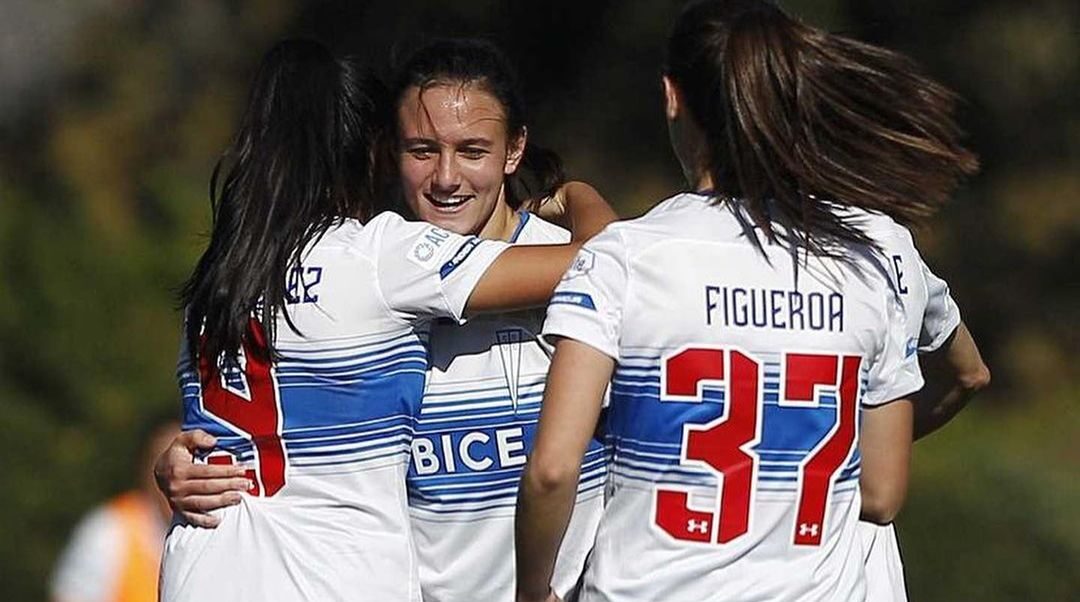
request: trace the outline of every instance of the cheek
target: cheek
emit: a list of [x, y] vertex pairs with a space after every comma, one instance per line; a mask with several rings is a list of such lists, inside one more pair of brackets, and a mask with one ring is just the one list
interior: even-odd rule
[[505, 176], [504, 171], [505, 161], [505, 157], [490, 157], [474, 166], [470, 171], [469, 179], [474, 188], [478, 192], [497, 192], [499, 188], [503, 183]]
[[425, 181], [428, 179], [428, 175], [431, 170], [423, 163], [417, 161], [410, 158], [406, 158], [399, 161], [399, 170], [403, 192], [408, 197], [414, 196], [423, 189]]

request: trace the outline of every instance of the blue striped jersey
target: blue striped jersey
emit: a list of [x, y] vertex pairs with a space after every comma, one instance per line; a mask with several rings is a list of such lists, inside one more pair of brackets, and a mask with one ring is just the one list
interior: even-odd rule
[[[512, 601], [514, 596], [514, 510], [521, 471], [532, 444], [549, 364], [549, 349], [538, 340], [544, 310], [475, 316], [464, 326], [447, 319], [436, 322], [431, 331], [431, 365], [412, 444], [412, 460], [407, 478], [410, 516], [418, 553], [421, 585], [425, 602], [459, 602], [465, 600]], [[564, 595], [579, 577], [592, 544], [602, 504], [605, 471], [604, 450], [599, 442], [593, 442], [585, 457], [574, 516], [565, 536], [554, 578], [555, 590]], [[554, 244], [569, 242], [569, 232], [523, 211], [511, 243]]]
[[558, 287], [550, 304], [543, 334], [582, 341], [616, 360], [606, 427], [613, 453], [608, 498], [584, 581], [582, 601], [664, 600], [673, 602], [711, 600], [774, 601], [861, 600], [865, 595], [861, 550], [855, 533], [860, 508], [858, 439], [860, 408], [888, 402], [918, 390], [923, 382], [913, 355], [905, 354], [905, 319], [883, 257], [866, 246], [848, 245], [836, 248], [847, 260], [817, 258], [765, 238], [737, 201], [722, 203], [700, 194], [681, 194], [662, 202], [642, 218], [613, 224], [585, 245]]
[[251, 322], [251, 345], [240, 354], [238, 368], [226, 369], [204, 357], [195, 363], [184, 348], [177, 368], [184, 406], [184, 429], [201, 428], [218, 437], [218, 446], [203, 461], [247, 466], [253, 487], [239, 505], [217, 511], [223, 522], [211, 531], [176, 522], [168, 535], [162, 569], [161, 600], [420, 600], [418, 573], [407, 517], [405, 477], [428, 367], [428, 330], [432, 318], [460, 320], [468, 297], [484, 272], [507, 245], [454, 234], [425, 223], [410, 222], [386, 212], [364, 224], [347, 218], [309, 246], [285, 277], [288, 317], [278, 316], [275, 345], [281, 358], [270, 363], [254, 347], [266, 341], [256, 321]]

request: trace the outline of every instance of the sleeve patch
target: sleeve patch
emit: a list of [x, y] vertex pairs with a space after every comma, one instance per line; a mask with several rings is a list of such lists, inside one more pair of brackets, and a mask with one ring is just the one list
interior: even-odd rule
[[573, 260], [562, 280], [569, 280], [589, 273], [593, 267], [595, 262], [595, 254], [590, 250], [582, 248]]
[[430, 226], [423, 231], [416, 239], [407, 253], [407, 257], [410, 261], [424, 269], [431, 269], [439, 256], [442, 248], [451, 236], [450, 232], [434, 226]]
[[440, 268], [440, 279], [445, 279], [466, 260], [476, 247], [481, 243], [480, 239], [473, 237], [464, 243], [455, 253], [453, 257]]
[[595, 311], [596, 309], [593, 299], [589, 294], [569, 291], [563, 292], [556, 292], [553, 296], [550, 302], [551, 305], [561, 304], [574, 305]]

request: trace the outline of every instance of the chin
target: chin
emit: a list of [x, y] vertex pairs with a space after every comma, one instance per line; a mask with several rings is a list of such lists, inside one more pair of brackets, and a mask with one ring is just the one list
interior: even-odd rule
[[419, 213], [419, 219], [430, 223], [448, 231], [464, 235], [473, 234], [469, 221], [465, 216], [459, 216], [447, 215], [430, 211], [425, 211]]

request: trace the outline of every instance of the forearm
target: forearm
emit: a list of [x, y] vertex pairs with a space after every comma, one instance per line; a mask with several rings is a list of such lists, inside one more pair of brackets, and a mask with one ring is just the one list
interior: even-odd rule
[[942, 427], [961, 411], [973, 396], [989, 384], [990, 374], [968, 329], [962, 322], [944, 348], [925, 355], [921, 360], [926, 378], [926, 385], [916, 396], [914, 438], [919, 439]]
[[578, 242], [564, 245], [520, 245], [507, 249], [491, 266], [474, 289], [467, 302], [467, 310], [472, 313], [521, 309], [545, 305], [552, 295], [555, 288], [581, 246]]
[[547, 599], [555, 560], [573, 509], [583, 458], [591, 435], [596, 426], [602, 403], [603, 392], [614, 368], [614, 361], [586, 344], [564, 338], [556, 343], [534, 444], [521, 479], [515, 522], [515, 545], [517, 580], [517, 599], [521, 602]]
[[517, 597], [518, 602], [528, 602], [544, 600], [548, 597], [556, 557], [572, 513], [579, 474], [579, 470], [570, 470], [557, 479], [546, 479], [537, 475], [539, 471], [527, 466], [522, 476], [515, 521], [515, 542]]

